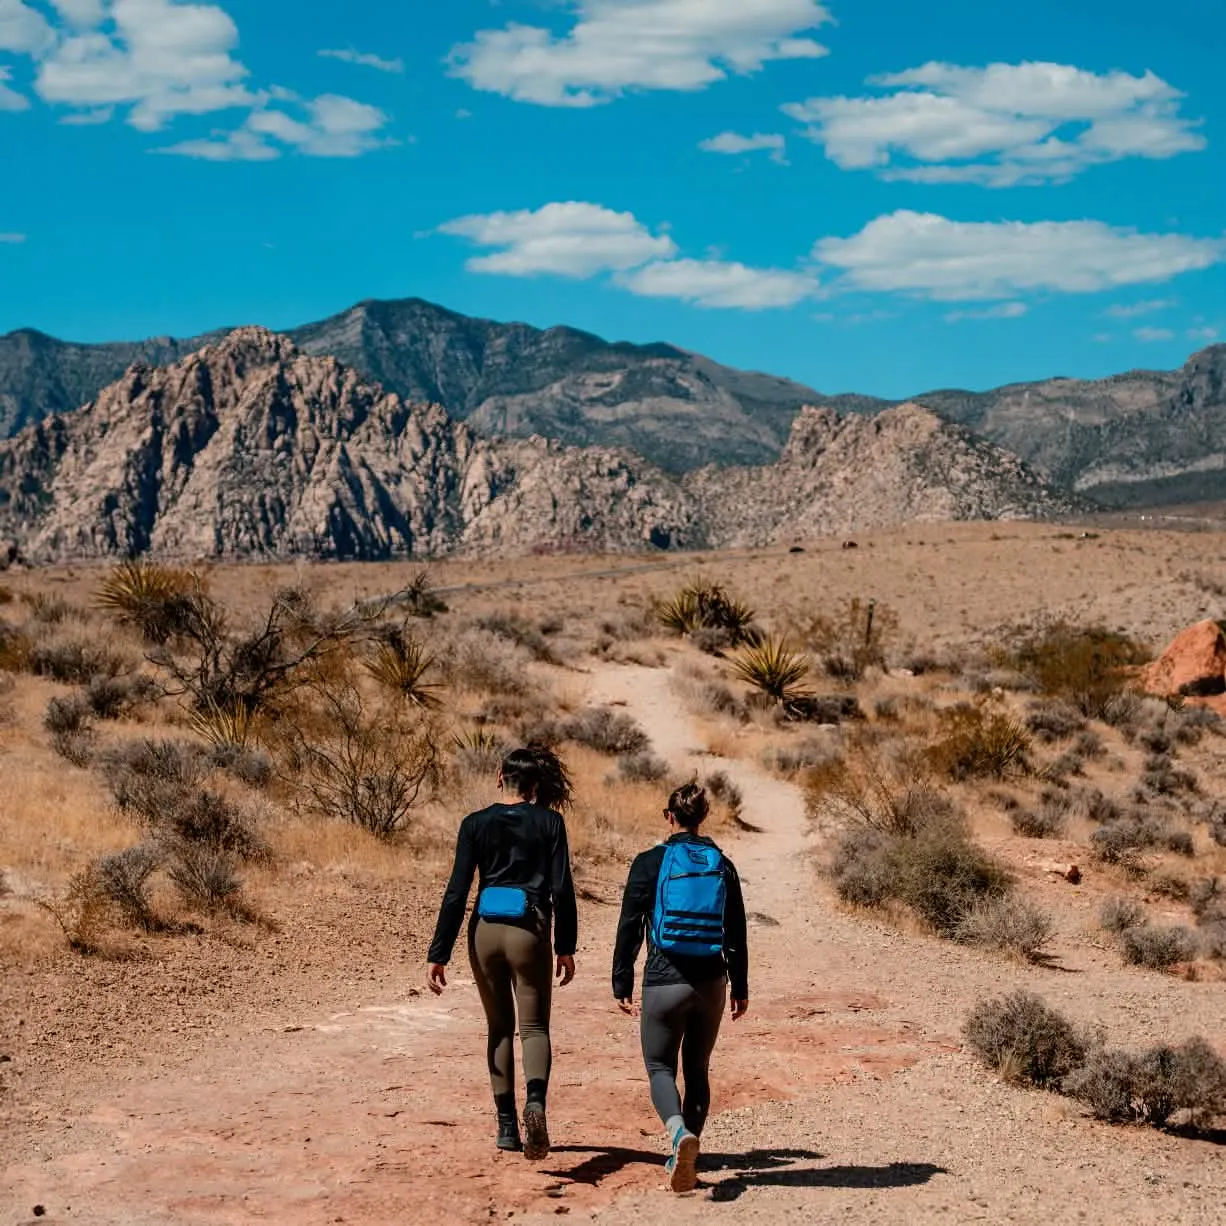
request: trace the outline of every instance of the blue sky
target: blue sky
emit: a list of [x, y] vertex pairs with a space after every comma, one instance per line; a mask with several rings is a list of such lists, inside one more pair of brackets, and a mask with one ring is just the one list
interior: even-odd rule
[[1219, 85], [1226, 5], [1168, 0], [1159, 13], [1136, 0], [1034, 0], [1024, 8], [952, 0], [448, 0], [447, 4], [247, 0], [191, 5], [168, 0], [0, 0], [0, 331], [30, 325], [77, 341], [183, 334], [250, 321], [282, 328], [331, 314], [365, 298], [420, 296], [472, 315], [583, 327], [612, 339], [672, 341], [728, 363], [790, 376], [820, 389], [897, 396], [941, 386], [979, 387], [1058, 374], [1092, 377], [1138, 366], [1170, 367], [1226, 333], [1226, 100]]

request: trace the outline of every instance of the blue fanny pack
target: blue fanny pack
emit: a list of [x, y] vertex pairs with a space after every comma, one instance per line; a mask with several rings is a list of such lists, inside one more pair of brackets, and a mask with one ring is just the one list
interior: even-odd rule
[[529, 913], [529, 901], [525, 890], [517, 887], [490, 886], [481, 890], [478, 897], [477, 912], [480, 917], [487, 920], [523, 920]]

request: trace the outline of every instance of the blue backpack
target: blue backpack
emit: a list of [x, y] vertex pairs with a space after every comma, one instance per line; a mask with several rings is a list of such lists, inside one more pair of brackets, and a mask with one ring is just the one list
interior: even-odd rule
[[651, 941], [659, 950], [684, 956], [711, 957], [721, 955], [724, 945], [724, 917], [727, 889], [723, 853], [712, 844], [684, 842], [667, 843], [659, 874], [651, 930]]

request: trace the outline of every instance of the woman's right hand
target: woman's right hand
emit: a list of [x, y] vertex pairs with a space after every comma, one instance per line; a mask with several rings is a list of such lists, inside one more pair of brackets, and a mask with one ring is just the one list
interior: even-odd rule
[[632, 998], [625, 998], [617, 1001], [619, 1009], [628, 1016], [632, 1017], [636, 1016], [637, 1011]]
[[441, 995], [446, 985], [446, 968], [444, 964], [433, 963], [429, 965], [427, 983], [431, 992], [436, 995]]

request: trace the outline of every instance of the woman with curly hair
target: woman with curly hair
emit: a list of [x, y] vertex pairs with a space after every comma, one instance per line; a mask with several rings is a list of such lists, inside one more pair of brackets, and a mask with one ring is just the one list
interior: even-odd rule
[[[468, 933], [469, 959], [488, 1023], [488, 1064], [498, 1121], [496, 1145], [501, 1150], [522, 1151], [529, 1160], [542, 1160], [550, 1150], [545, 1108], [552, 1061], [549, 1027], [554, 973], [564, 987], [574, 979], [577, 932], [577, 911], [565, 823], [560, 811], [571, 804], [571, 783], [563, 762], [551, 749], [535, 746], [515, 750], [503, 761], [498, 779], [499, 787], [516, 797], [511, 803], [498, 803], [465, 817], [460, 827], [453, 867], [429, 953], [428, 987], [438, 996], [446, 986], [446, 969], [462, 926], [474, 874], [478, 880], [478, 896]], [[517, 1010], [526, 1092], [521, 1141], [516, 1109], [514, 1051]]]

